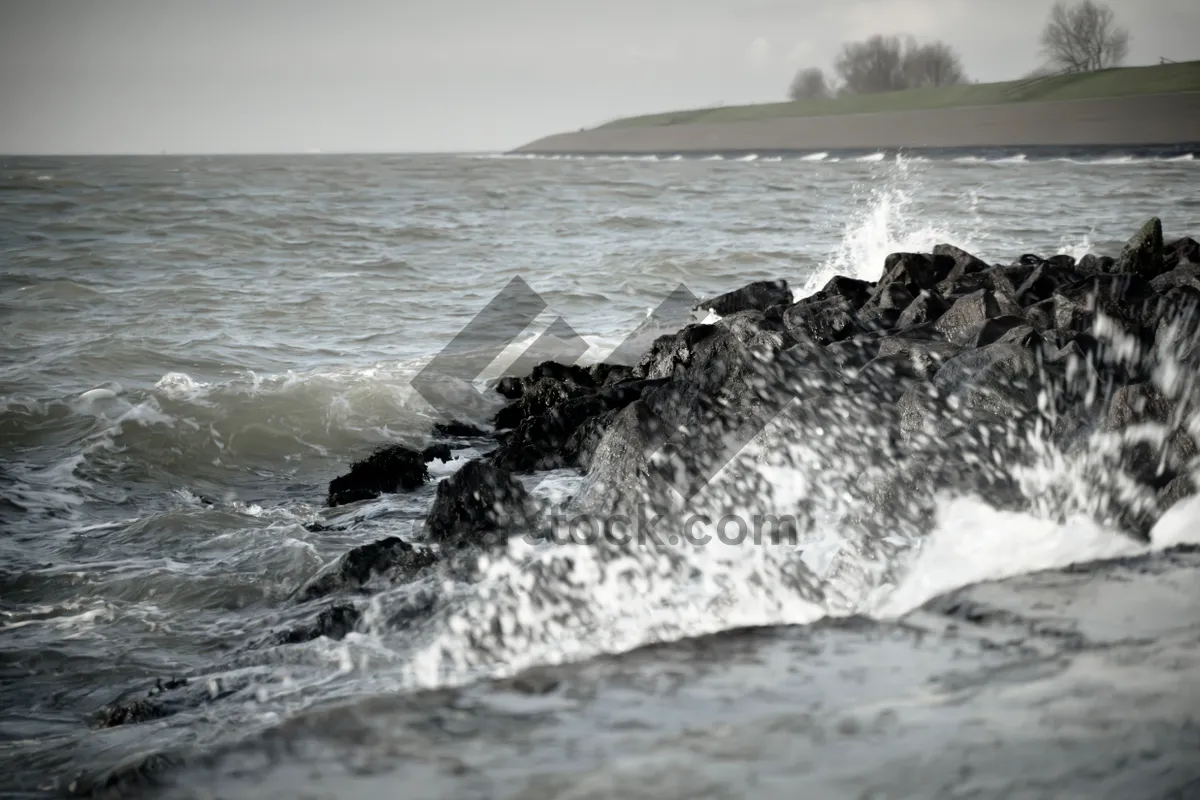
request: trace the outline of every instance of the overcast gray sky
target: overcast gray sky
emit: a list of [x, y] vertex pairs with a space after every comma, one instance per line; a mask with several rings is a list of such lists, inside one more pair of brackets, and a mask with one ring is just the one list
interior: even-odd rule
[[[1038, 64], [1037, 37], [1052, 0], [394, 0], [79, 0], [0, 0], [0, 153], [160, 152], [421, 151], [504, 150], [544, 134], [593, 125], [617, 116], [698, 106], [780, 100], [797, 67], [830, 65], [841, 42], [882, 32], [943, 39], [959, 49], [970, 77], [985, 81], [1015, 78]], [[1200, 0], [1111, 0], [1110, 4], [1133, 35], [1129, 64], [1200, 58]]]

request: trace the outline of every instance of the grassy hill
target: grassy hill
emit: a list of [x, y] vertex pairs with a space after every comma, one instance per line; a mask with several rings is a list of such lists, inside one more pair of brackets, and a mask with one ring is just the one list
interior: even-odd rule
[[849, 96], [831, 99], [697, 109], [623, 118], [601, 125], [599, 129], [688, 124], [698, 122], [725, 122], [765, 120], [770, 118], [870, 113], [1027, 102], [1092, 99], [1144, 94], [1200, 91], [1200, 60], [1144, 67], [1117, 68], [1081, 74], [1052, 76], [1040, 79], [934, 88]]

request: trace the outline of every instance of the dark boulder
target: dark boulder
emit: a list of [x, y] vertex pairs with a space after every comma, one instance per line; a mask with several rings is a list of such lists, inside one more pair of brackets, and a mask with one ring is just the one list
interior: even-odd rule
[[1164, 246], [1164, 267], [1169, 271], [1183, 265], [1200, 265], [1200, 244], [1188, 237], [1184, 237]]
[[632, 377], [632, 367], [627, 365], [615, 364], [601, 362], [591, 365], [588, 369], [596, 386], [607, 386], [627, 380]]
[[1055, 301], [1051, 298], [1026, 307], [1023, 311], [1023, 315], [1027, 322], [1036, 330], [1041, 333], [1054, 329], [1055, 325]]
[[1101, 312], [1130, 334], [1141, 335], [1151, 316], [1156, 295], [1152, 286], [1144, 278], [1128, 273], [1117, 273], [1091, 276], [1061, 287], [1054, 291], [1055, 315], [1055, 327], [1059, 333], [1071, 335], [1091, 332], [1096, 320], [1097, 312]]
[[1041, 302], [1052, 299], [1054, 291], [1061, 287], [1078, 281], [1082, 276], [1073, 269], [1073, 258], [1071, 267], [1061, 266], [1052, 260], [1048, 260], [1034, 269], [1015, 291], [1013, 297], [1020, 306], [1025, 307]]
[[353, 463], [350, 472], [331, 481], [327, 499], [328, 506], [333, 507], [362, 500], [375, 498], [382, 494], [413, 490], [423, 485], [428, 478], [426, 463], [435, 458], [449, 460], [449, 448], [444, 445], [428, 448], [422, 453], [404, 446], [394, 445], [380, 449], [366, 459]]
[[[1143, 383], [1121, 387], [1113, 395], [1105, 422], [1105, 431], [1126, 433], [1122, 464], [1135, 478], [1157, 490], [1161, 490], [1182, 473], [1188, 463], [1198, 455], [1196, 443], [1186, 428], [1179, 404], [1153, 385]], [[1150, 424], [1150, 429], [1143, 434], [1130, 429]]]
[[961, 342], [969, 347], [984, 347], [999, 341], [1012, 331], [1020, 327], [1028, 327], [1032, 330], [1024, 318], [1011, 315], [1002, 315], [984, 320], [965, 333]]
[[572, 450], [568, 445], [576, 430], [588, 420], [612, 410], [621, 408], [640, 398], [644, 391], [663, 383], [665, 379], [652, 380], [635, 380], [603, 388], [596, 392], [569, 400], [537, 416], [524, 419], [488, 458], [494, 466], [511, 471], [547, 470], [575, 465]]
[[932, 249], [933, 258], [948, 258], [952, 260], [953, 264], [944, 281], [956, 282], [966, 275], [983, 272], [989, 269], [989, 264], [968, 252], [950, 244], [937, 244]]
[[590, 392], [589, 388], [548, 377], [542, 377], [531, 383], [526, 384], [520, 397], [497, 412], [494, 421], [497, 430], [516, 428], [523, 420], [543, 414], [560, 404]]
[[1035, 354], [1028, 349], [1012, 342], [998, 342], [982, 347], [964, 350], [941, 366], [933, 380], [933, 386], [941, 397], [953, 399], [952, 404], [959, 412], [961, 421], [969, 424], [970, 416], [961, 411], [985, 411], [1005, 420], [1024, 415], [1037, 407], [1038, 383], [1038, 362]]
[[897, 329], [903, 329], [911, 326], [936, 321], [950, 308], [946, 302], [936, 290], [924, 290], [905, 309], [896, 322]]
[[1136, 275], [1148, 281], [1162, 273], [1165, 269], [1163, 236], [1161, 221], [1157, 218], [1151, 218], [1142, 227], [1126, 244], [1117, 258], [1112, 271], [1118, 273], [1128, 273]]
[[1115, 258], [1108, 256], [1099, 256], [1089, 253], [1080, 258], [1076, 265], [1076, 271], [1085, 276], [1114, 272]]
[[1186, 262], [1160, 274], [1150, 281], [1152, 288], [1159, 293], [1165, 293], [1176, 287], [1183, 286], [1200, 289], [1200, 264]]
[[929, 255], [914, 253], [891, 253], [885, 260], [883, 277], [872, 292], [868, 301], [868, 305], [879, 305], [882, 298], [890, 296], [895, 297], [895, 287], [903, 287], [909, 298], [905, 303], [894, 302], [895, 307], [903, 308], [924, 290], [936, 290], [938, 283], [946, 279], [955, 267], [955, 259], [947, 255]]
[[419, 572], [437, 563], [437, 555], [429, 549], [415, 547], [396, 537], [389, 537], [372, 543], [353, 548], [311, 580], [295, 596], [301, 603], [337, 592], [359, 590], [375, 576], [384, 575], [392, 583], [409, 581]]
[[788, 307], [783, 316], [783, 324], [789, 330], [798, 331], [823, 345], [842, 340], [861, 331], [855, 316], [857, 308], [852, 301], [842, 296], [838, 295], [815, 301], [805, 300]]
[[965, 345], [976, 335], [980, 326], [988, 319], [1008, 315], [1020, 316], [1021, 310], [1009, 298], [989, 289], [980, 289], [957, 299], [948, 311], [935, 322], [935, 327], [949, 341]]
[[813, 302], [819, 302], [833, 298], [842, 298], [851, 306], [856, 309], [866, 303], [875, 287], [874, 283], [842, 276], [835, 276], [828, 281], [823, 288], [804, 299]]
[[642, 356], [632, 370], [631, 377], [656, 379], [670, 377], [678, 366], [685, 366], [691, 361], [697, 345], [722, 330], [713, 324], [694, 324], [686, 326], [674, 334], [666, 334], [655, 339], [647, 353]]
[[508, 472], [478, 459], [467, 463], [458, 472], [439, 483], [436, 496], [425, 521], [424, 529], [431, 541], [454, 547], [498, 542], [509, 532], [531, 524], [536, 512], [535, 504], [523, 485]]
[[577, 467], [584, 470], [589, 468], [596, 449], [608, 428], [621, 409], [613, 409], [587, 419], [573, 431], [562, 449], [562, 458], [565, 465]]
[[486, 438], [489, 436], [488, 432], [474, 425], [456, 420], [451, 420], [450, 422], [444, 423], [435, 423], [432, 430], [435, 434], [451, 438]]
[[733, 291], [699, 303], [696, 309], [708, 309], [721, 316], [725, 316], [747, 310], [764, 311], [774, 305], [791, 303], [792, 294], [785, 279], [774, 281], [758, 281]]

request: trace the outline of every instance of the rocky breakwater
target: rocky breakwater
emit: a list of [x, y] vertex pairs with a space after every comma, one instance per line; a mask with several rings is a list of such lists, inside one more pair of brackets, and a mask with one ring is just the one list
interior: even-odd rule
[[[530, 374], [501, 379], [495, 390], [508, 401], [487, 425], [438, 424], [422, 450], [393, 445], [356, 464], [328, 487], [330, 507], [393, 492], [427, 491], [429, 462], [454, 460], [467, 447], [482, 454], [436, 484], [428, 514], [409, 541], [394, 536], [353, 549], [296, 590], [291, 602], [311, 606], [314, 622], [274, 633], [265, 643], [288, 644], [325, 636], [338, 639], [361, 624], [365, 595], [380, 587], [447, 571], [461, 575], [472, 557], [520, 535], [554, 548], [558, 534], [528, 476], [550, 469], [573, 468], [585, 477], [569, 508], [582, 515], [630, 514], [635, 507], [651, 507], [669, 532], [678, 511], [705, 512], [710, 518], [741, 511], [788, 515], [798, 529], [833, 525], [844, 540], [837, 561], [824, 575], [799, 560], [780, 563], [778, 579], [793, 582], [811, 601], [854, 610], [856, 595], [895, 581], [901, 551], [920, 541], [935, 521], [938, 495], [976, 494], [995, 507], [1063, 519], [1080, 514], [1142, 542], [1165, 510], [1196, 490], [1200, 347], [1200, 245], [1187, 238], [1164, 245], [1161, 222], [1152, 218], [1115, 257], [1024, 254], [1009, 263], [991, 263], [950, 245], [888, 256], [876, 281], [836, 276], [817, 292], [797, 300], [785, 281], [756, 283], [699, 304], [705, 319], [658, 338], [635, 364], [539, 364]], [[172, 681], [106, 709], [100, 724], [119, 725], [165, 715], [214, 694]], [[430, 614], [439, 602], [435, 580], [421, 601], [404, 611], [414, 618]], [[670, 548], [662, 569], [686, 569], [686, 554]]]
[[[443, 450], [465, 435], [489, 452], [439, 484], [419, 542], [389, 544], [373, 573], [387, 573], [397, 563], [431, 569], [450, 554], [503, 542], [516, 533], [554, 539], [545, 510], [519, 478], [539, 471], [574, 467], [587, 476], [569, 508], [581, 515], [629, 513], [640, 503], [659, 512], [706, 511], [714, 519], [736, 508], [788, 515], [803, 527], [834, 519], [847, 538], [846, 557], [861, 568], [888, 561], [887, 553], [928, 533], [938, 494], [977, 494], [993, 506], [1061, 519], [1080, 514], [1140, 541], [1169, 506], [1194, 492], [1200, 352], [1200, 244], [1186, 238], [1164, 245], [1161, 221], [1152, 218], [1115, 257], [1024, 254], [1009, 263], [991, 263], [950, 245], [888, 256], [876, 282], [837, 276], [812, 295], [796, 300], [785, 282], [758, 282], [700, 304], [708, 318], [658, 338], [635, 365], [540, 363], [529, 375], [501, 379], [495, 389], [510, 401], [494, 416], [492, 431], [455, 423], [434, 428]], [[439, 454], [395, 448], [394, 475], [360, 465], [332, 485], [330, 499], [404, 489], [424, 479], [422, 462]], [[763, 466], [788, 469], [803, 491], [782, 501]], [[437, 551], [415, 562], [409, 548]], [[320, 585], [347, 571], [335, 564]], [[361, 569], [343, 583], [359, 587]], [[806, 576], [819, 595], [819, 578]]]

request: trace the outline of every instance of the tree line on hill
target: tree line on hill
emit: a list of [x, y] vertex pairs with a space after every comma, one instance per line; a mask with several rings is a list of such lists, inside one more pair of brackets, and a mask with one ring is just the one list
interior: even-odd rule
[[[798, 100], [963, 84], [969, 82], [960, 57], [950, 44], [939, 41], [920, 43], [913, 37], [875, 35], [864, 40], [845, 44], [834, 62], [832, 79], [819, 67], [801, 69], [790, 84], [788, 95], [793, 100]], [[1064, 0], [1056, 0], [1040, 36], [1041, 52], [1046, 62], [1033, 74], [1077, 73], [1118, 66], [1127, 55], [1130, 36], [1124, 27], [1117, 25], [1111, 8], [1091, 0], [1080, 0], [1071, 6]]]

